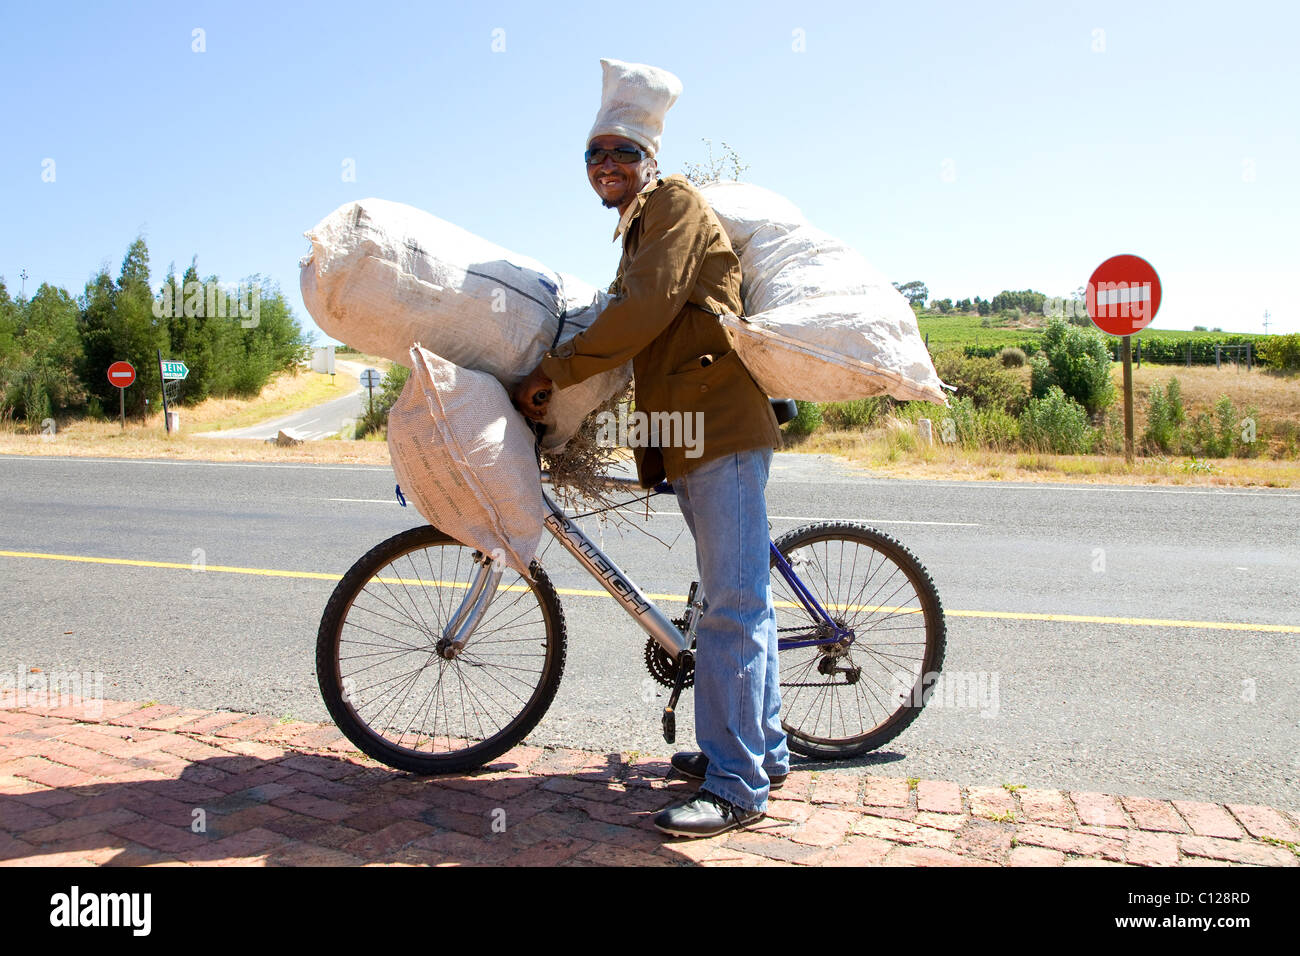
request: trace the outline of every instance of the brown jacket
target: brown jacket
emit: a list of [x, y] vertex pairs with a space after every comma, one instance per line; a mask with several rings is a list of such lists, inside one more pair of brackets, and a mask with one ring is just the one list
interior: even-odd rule
[[717, 316], [723, 313], [743, 316], [740, 265], [715, 214], [695, 187], [680, 174], [659, 179], [636, 197], [617, 277], [610, 290], [615, 296], [594, 324], [543, 358], [541, 368], [559, 390], [633, 360], [636, 411], [699, 413], [698, 457], [687, 457], [688, 448], [661, 435], [661, 447], [634, 448], [641, 485], [649, 487], [666, 477], [671, 481], [705, 462], [739, 451], [780, 445], [780, 432], [769, 402], [742, 364]]

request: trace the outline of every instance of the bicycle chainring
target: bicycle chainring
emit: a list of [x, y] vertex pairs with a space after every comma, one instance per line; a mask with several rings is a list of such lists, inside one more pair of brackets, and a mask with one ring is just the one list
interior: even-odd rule
[[[644, 656], [647, 667], [652, 677], [662, 685], [670, 688], [674, 687], [677, 673], [677, 665], [670, 657], [666, 651], [651, 638], [647, 642]], [[688, 689], [693, 686], [694, 679], [693, 675], [694, 667], [693, 662], [686, 676], [683, 686]], [[681, 632], [686, 633], [687, 623], [685, 618], [676, 618], [672, 620]]]

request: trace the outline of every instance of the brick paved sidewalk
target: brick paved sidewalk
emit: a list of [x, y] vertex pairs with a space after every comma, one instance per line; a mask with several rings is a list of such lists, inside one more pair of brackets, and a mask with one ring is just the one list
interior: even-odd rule
[[880, 777], [859, 768], [793, 772], [771, 801], [768, 818], [749, 829], [699, 841], [669, 840], [652, 828], [651, 816], [695, 788], [693, 783], [668, 776], [666, 757], [519, 747], [475, 774], [418, 779], [360, 756], [333, 726], [279, 721], [269, 717], [130, 702], [93, 701], [53, 708], [22, 702], [10, 691], [0, 693], [0, 865], [226, 865], [495, 864], [522, 865], [971, 865], [975, 866], [1178, 865], [1300, 865], [1300, 818], [1272, 808], [1019, 788], [961, 787], [951, 782]]

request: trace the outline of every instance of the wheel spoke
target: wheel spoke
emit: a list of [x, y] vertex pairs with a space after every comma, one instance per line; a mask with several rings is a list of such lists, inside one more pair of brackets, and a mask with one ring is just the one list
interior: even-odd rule
[[463, 602], [482, 563], [470, 559], [472, 550], [427, 527], [398, 534], [361, 559], [340, 583], [327, 608], [318, 643], [318, 668], [322, 692], [339, 726], [363, 751], [393, 766], [424, 773], [473, 768], [503, 752], [525, 737], [548, 707], [563, 671], [563, 621], [550, 579], [534, 564], [532, 584], [516, 573], [501, 580], [494, 600], [462, 647], [448, 660], [439, 648], [448, 622]]
[[[852, 632], [852, 640], [794, 648], [779, 644], [783, 721], [793, 749], [814, 756], [841, 756], [873, 749], [902, 731], [918, 710], [907, 696], [928, 669], [937, 669], [942, 659], [944, 632], [941, 608], [928, 576], [901, 545], [879, 532], [852, 524], [830, 523], [797, 530], [786, 535], [778, 546], [797, 577], [838, 625]], [[774, 569], [772, 577], [773, 600], [792, 606], [777, 606], [778, 630], [785, 642], [818, 639], [817, 621], [810, 619], [794, 588]]]

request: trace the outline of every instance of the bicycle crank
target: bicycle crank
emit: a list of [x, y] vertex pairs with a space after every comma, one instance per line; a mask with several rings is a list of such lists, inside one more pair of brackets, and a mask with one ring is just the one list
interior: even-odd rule
[[[646, 665], [652, 677], [663, 686], [671, 688], [675, 686], [678, 669], [678, 662], [673, 661], [668, 652], [651, 638], [647, 640], [644, 656]], [[692, 688], [694, 681], [693, 657], [687, 669], [684, 686]], [[685, 618], [676, 618], [672, 621], [682, 632], [686, 632], [687, 623]]]
[[677, 666], [677, 671], [669, 701], [664, 710], [662, 719], [663, 733], [666, 742], [670, 744], [675, 743], [675, 709], [682, 690], [686, 685], [686, 674], [693, 674], [694, 668], [693, 651], [685, 650], [681, 653]]

